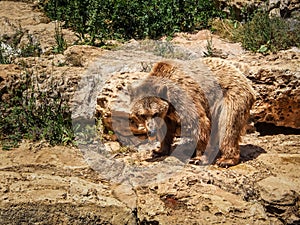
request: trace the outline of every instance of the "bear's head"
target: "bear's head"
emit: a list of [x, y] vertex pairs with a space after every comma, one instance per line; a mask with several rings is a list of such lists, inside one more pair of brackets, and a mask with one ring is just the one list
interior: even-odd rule
[[149, 140], [152, 141], [156, 140], [161, 141], [163, 140], [167, 130], [165, 122], [165, 118], [167, 115], [169, 107], [169, 103], [161, 98], [152, 96], [150, 97], [144, 97], [136, 101], [133, 105], [130, 112], [129, 116], [130, 128], [133, 134], [138, 136], [139, 135], [146, 135]]

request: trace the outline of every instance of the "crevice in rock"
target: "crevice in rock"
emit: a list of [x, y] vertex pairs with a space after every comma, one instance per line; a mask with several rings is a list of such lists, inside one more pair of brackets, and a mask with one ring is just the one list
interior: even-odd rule
[[134, 208], [132, 212], [133, 215], [135, 219], [136, 224], [140, 224], [140, 221], [138, 217], [138, 209], [136, 208]]
[[155, 220], [151, 221], [148, 221], [144, 219], [144, 220], [139, 223], [139, 225], [159, 225], [159, 222]]
[[273, 124], [269, 123], [261, 122], [259, 122], [255, 124], [256, 131], [260, 133], [260, 136], [275, 135], [281, 134], [288, 135], [299, 135], [300, 133], [300, 129], [293, 128], [281, 126], [277, 126]]
[[265, 206], [267, 212], [272, 214], [279, 215], [283, 214], [285, 211], [285, 210], [280, 208], [276, 206], [270, 205], [266, 205], [268, 206]]

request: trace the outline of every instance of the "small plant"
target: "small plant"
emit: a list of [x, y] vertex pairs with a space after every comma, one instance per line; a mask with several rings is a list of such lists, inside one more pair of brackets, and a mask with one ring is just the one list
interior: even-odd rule
[[[190, 58], [190, 52], [185, 50], [184, 48], [179, 48], [181, 47], [176, 46], [169, 41], [153, 40], [147, 40], [149, 39], [140, 42], [140, 49], [148, 52], [152, 52], [155, 55], [160, 56], [166, 58], [180, 59], [184, 59], [186, 60]], [[144, 65], [142, 62], [143, 71], [148, 73], [151, 69], [152, 65], [150, 64], [148, 65], [144, 63]]]
[[95, 124], [85, 124], [77, 123], [75, 127], [74, 134], [75, 132], [76, 140], [77, 144], [81, 145], [85, 145], [94, 143], [97, 138], [99, 137], [97, 134], [97, 128]]
[[7, 64], [13, 62], [13, 60], [17, 58], [18, 57], [36, 57], [41, 55], [42, 51], [39, 41], [35, 39], [35, 37], [29, 33], [20, 26], [18, 27], [11, 25], [15, 30], [15, 31], [11, 36], [5, 35], [2, 36], [0, 40], [0, 63], [3, 64]]
[[14, 81], [7, 86], [6, 98], [1, 92], [0, 111], [0, 142], [3, 149], [9, 149], [18, 146], [18, 143], [23, 139], [29, 139], [34, 141], [38, 141], [44, 139], [48, 141], [52, 145], [72, 143], [74, 136], [72, 126], [71, 114], [66, 101], [62, 97], [61, 93], [57, 91], [57, 82], [51, 81], [49, 80], [44, 90], [40, 88], [36, 80], [33, 72], [27, 70], [18, 77], [15, 77]]
[[64, 38], [62, 31], [62, 29], [61, 22], [56, 22], [55, 25], [55, 33], [56, 47], [55, 45], [52, 49], [52, 52], [57, 54], [59, 53], [63, 53], [66, 48], [67, 48], [67, 44], [65, 39]]
[[2, 46], [2, 44], [1, 42], [0, 49], [0, 64], [7, 64], [11, 63], [11, 59], [10, 58], [7, 54], [5, 50]]
[[221, 36], [221, 37], [233, 42], [238, 41], [239, 41], [237, 37], [242, 27], [242, 23], [236, 20], [226, 19], [222, 19], [218, 18], [211, 21], [211, 31], [215, 34]]
[[206, 51], [202, 53], [204, 53], [204, 57], [210, 57], [214, 55], [213, 50], [212, 36], [210, 36], [207, 40]]
[[[27, 35], [28, 43], [22, 47], [20, 49], [20, 56], [23, 57], [39, 57], [41, 55], [42, 51], [41, 46], [40, 48], [40, 43], [36, 40], [34, 38], [32, 34], [27, 33]], [[17, 49], [17, 45], [13, 47]]]
[[169, 42], [164, 42], [156, 41], [155, 44], [154, 54], [160, 56], [167, 58], [171, 58], [172, 55], [174, 55], [174, 46]]
[[75, 120], [73, 121], [75, 141], [77, 146], [84, 145], [88, 145], [93, 144], [100, 141], [100, 142], [104, 140], [104, 128], [101, 119], [90, 120], [86, 120], [82, 119], [84, 120]]

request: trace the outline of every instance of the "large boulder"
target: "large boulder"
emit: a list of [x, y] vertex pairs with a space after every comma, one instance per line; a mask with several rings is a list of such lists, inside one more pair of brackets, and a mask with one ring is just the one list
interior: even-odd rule
[[300, 76], [300, 72], [299, 68], [300, 62], [300, 52], [298, 48], [294, 48], [287, 51], [282, 51], [276, 54], [272, 54], [267, 56], [263, 56], [259, 54], [250, 54], [234, 59], [230, 59], [230, 63], [236, 66], [250, 79], [257, 94], [257, 99], [252, 111], [252, 115], [255, 123], [260, 122], [273, 124], [277, 126], [282, 126], [292, 128], [300, 128], [300, 115], [299, 111], [300, 107], [300, 84], [299, 80]]
[[300, 84], [299, 80], [300, 76], [300, 72], [279, 70], [267, 70], [261, 69], [251, 76], [255, 88], [259, 94], [256, 104], [253, 110], [253, 115], [256, 122], [261, 122], [272, 123], [278, 126], [282, 126], [294, 128], [300, 128], [300, 115], [299, 111], [300, 107]]

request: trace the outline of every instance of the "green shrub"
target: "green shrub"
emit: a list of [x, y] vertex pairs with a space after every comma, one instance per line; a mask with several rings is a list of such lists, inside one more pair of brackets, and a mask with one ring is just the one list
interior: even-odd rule
[[290, 23], [283, 19], [278, 17], [269, 17], [268, 13], [261, 12], [257, 12], [250, 21], [245, 24], [242, 29], [240, 33], [241, 37], [241, 41], [244, 48], [251, 51], [264, 53], [271, 52], [275, 52], [286, 49], [292, 46], [300, 46], [300, 39], [299, 28], [297, 29], [290, 26]]
[[300, 21], [294, 21], [294, 23], [279, 17], [269, 17], [268, 13], [264, 12], [257, 12], [250, 16], [249, 17], [249, 21], [242, 23], [238, 21], [234, 20], [225, 19], [216, 19], [211, 23], [213, 32], [223, 37], [235, 42], [241, 42], [244, 49], [265, 54], [272, 52], [276, 52], [280, 50], [284, 50], [294, 46], [300, 47]]
[[71, 113], [67, 104], [63, 99], [61, 95], [57, 90], [57, 85], [53, 80], [47, 84], [47, 90], [41, 90], [34, 79], [34, 73], [25, 70], [25, 73], [12, 82], [7, 88], [6, 93], [0, 93], [0, 142], [3, 149], [9, 149], [12, 147], [16, 147], [22, 139], [29, 139], [35, 141], [46, 139], [51, 145], [71, 143], [74, 138], [72, 127]]
[[76, 0], [49, 0], [44, 3], [44, 9], [46, 13], [50, 18], [65, 21], [65, 26], [69, 27], [76, 31], [80, 39], [90, 44], [100, 44], [107, 39], [123, 39], [127, 40], [133, 38], [137, 39], [150, 38], [155, 39], [165, 35], [171, 35], [175, 32], [180, 31], [193, 31], [197, 29], [208, 27], [208, 23], [211, 18], [216, 17], [223, 16], [223, 13], [215, 7], [213, 1], [203, 0], [130, 0], [88, 0], [84, 1]]

